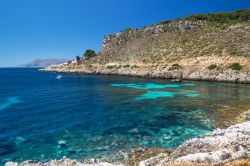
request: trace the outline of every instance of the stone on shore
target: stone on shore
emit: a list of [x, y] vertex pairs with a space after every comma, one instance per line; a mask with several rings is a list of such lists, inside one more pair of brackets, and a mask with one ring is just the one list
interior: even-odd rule
[[185, 165], [184, 163], [201, 163], [214, 165], [217, 164], [222, 164], [230, 162], [237, 160], [248, 158], [250, 157], [250, 121], [248, 121], [243, 123], [232, 126], [226, 129], [218, 129], [214, 131], [209, 134], [203, 135], [198, 138], [195, 138], [187, 141], [176, 149], [170, 156], [170, 157], [167, 161], [166, 158], [163, 161], [160, 157], [160, 155], [149, 159], [145, 161], [140, 162], [140, 166], [149, 166], [155, 163], [154, 165], [171, 165], [171, 163], [182, 163]]

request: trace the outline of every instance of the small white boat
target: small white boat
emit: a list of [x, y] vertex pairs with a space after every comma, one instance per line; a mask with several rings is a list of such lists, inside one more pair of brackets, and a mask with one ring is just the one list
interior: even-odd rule
[[56, 75], [58, 76], [55, 78], [60, 79], [62, 78], [62, 75]]

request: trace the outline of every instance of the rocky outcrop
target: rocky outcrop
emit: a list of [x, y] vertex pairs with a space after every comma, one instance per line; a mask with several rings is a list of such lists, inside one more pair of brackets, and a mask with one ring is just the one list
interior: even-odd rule
[[250, 83], [250, 71], [244, 70], [240, 71], [228, 69], [226, 65], [221, 65], [220, 68], [210, 70], [205, 67], [200, 68], [196, 67], [183, 67], [179, 69], [171, 69], [172, 65], [162, 66], [140, 66], [132, 65], [128, 67], [117, 64], [109, 67], [105, 66], [97, 65], [94, 67], [88, 67], [84, 66], [80, 68], [73, 68], [75, 67], [70, 68], [66, 67], [59, 68], [53, 69], [55, 68], [46, 68], [41, 71], [50, 71], [63, 72], [76, 73], [99, 74], [107, 74], [128, 76], [139, 77], [159, 78], [174, 79], [196, 80], [211, 81], [225, 82], [240, 83]]
[[139, 29], [133, 29], [129, 28], [124, 30], [124, 31], [110, 35], [104, 36], [102, 43], [102, 53], [106, 53], [125, 43], [128, 41], [133, 40], [140, 38], [146, 38], [153, 35], [157, 36], [163, 34], [167, 32], [169, 33], [174, 32], [179, 32], [177, 31], [184, 32], [189, 30], [193, 30], [199, 27], [206, 25], [206, 21], [200, 21], [202, 20], [198, 21], [183, 21], [171, 22], [167, 24], [158, 25], [154, 26], [147, 27]]
[[233, 160], [248, 157], [250, 157], [250, 121], [236, 125], [232, 126], [224, 130], [222, 129], [218, 129], [211, 133], [206, 135], [200, 136], [202, 137], [192, 139], [186, 142], [175, 150], [171, 155], [178, 161], [206, 162], [207, 163], [221, 163], [221, 162]]
[[208, 134], [187, 141], [176, 149], [169, 157], [162, 160], [162, 154], [155, 157], [150, 158], [140, 163], [141, 166], [149, 166], [153, 163], [157, 163], [153, 165], [170, 165], [174, 163], [203, 163], [212, 165], [226, 163], [241, 159], [248, 158], [250, 157], [250, 121], [232, 126], [226, 129], [218, 129]]
[[[241, 159], [250, 159], [250, 121], [247, 121], [240, 124], [234, 125], [226, 129], [218, 129], [208, 134], [187, 141], [181, 145], [173, 151], [165, 150], [152, 149], [146, 150], [140, 149], [135, 151], [131, 154], [126, 156], [125, 165], [155, 166], [176, 165], [208, 165], [225, 164], [227, 165], [231, 162], [240, 163]], [[80, 161], [64, 158], [61, 160], [52, 160], [47, 163], [44, 163], [32, 161], [25, 161], [20, 163], [12, 162], [7, 162], [4, 166], [76, 166], [80, 165], [85, 166], [119, 166], [124, 165], [119, 163], [113, 164], [104, 162], [94, 159], [86, 161]], [[249, 161], [245, 161], [242, 163], [249, 163]]]
[[102, 47], [99, 58], [96, 62], [100, 64], [114, 63], [141, 64], [146, 64], [163, 65], [190, 58], [205, 57], [215, 56], [219, 57], [227, 55], [233, 57], [249, 57], [250, 47], [250, 25], [249, 21], [246, 21], [235, 24], [219, 24], [211, 22], [201, 21], [177, 21], [166, 24], [139, 29], [131, 29], [125, 30], [114, 35], [105, 36], [102, 43]]
[[59, 160], [52, 160], [46, 163], [45, 163], [29, 160], [20, 163], [14, 162], [8, 162], [4, 165], [7, 166], [122, 166], [122, 164], [113, 164], [106, 162], [102, 162], [98, 160], [94, 159], [86, 161], [80, 161], [69, 159], [65, 157], [63, 159]]

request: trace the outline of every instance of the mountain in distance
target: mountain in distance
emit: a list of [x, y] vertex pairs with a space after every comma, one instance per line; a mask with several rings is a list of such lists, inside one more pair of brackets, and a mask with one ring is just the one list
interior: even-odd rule
[[34, 68], [44, 68], [52, 65], [56, 65], [64, 63], [69, 61], [69, 59], [57, 59], [51, 58], [47, 58], [45, 59], [36, 59], [29, 62], [25, 64], [20, 65], [19, 67]]

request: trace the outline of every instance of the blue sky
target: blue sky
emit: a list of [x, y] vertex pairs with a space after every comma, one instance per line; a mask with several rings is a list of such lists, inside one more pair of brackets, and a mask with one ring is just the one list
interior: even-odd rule
[[204, 13], [220, 11], [228, 11], [245, 8], [250, 8], [250, 0], [0, 0], [0, 66], [15, 66], [37, 58], [74, 58], [76, 54], [81, 55], [85, 49], [90, 48], [100, 51], [101, 41], [104, 35], [117, 32], [128, 27], [142, 27], [153, 23], [157, 23], [162, 20], [171, 19], [197, 13]]

